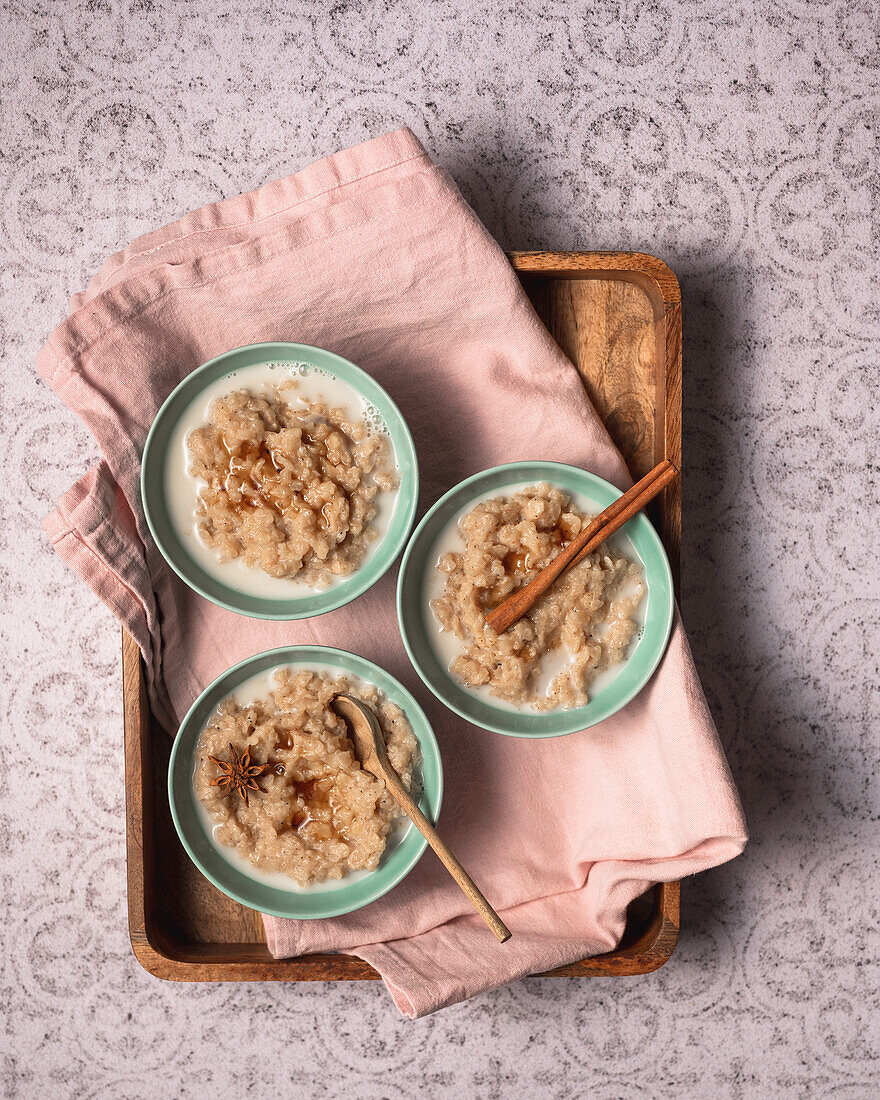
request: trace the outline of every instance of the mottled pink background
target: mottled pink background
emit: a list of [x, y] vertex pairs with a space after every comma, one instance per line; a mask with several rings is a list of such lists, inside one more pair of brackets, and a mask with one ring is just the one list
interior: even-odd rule
[[[875, 563], [878, 486], [874, 454], [880, 421], [875, 392], [880, 341], [876, 120], [880, 103], [880, 9], [875, 2], [805, 0], [479, 4], [220, 2], [89, 2], [0, 4], [0, 164], [3, 180], [0, 276], [5, 475], [0, 484], [3, 590], [0, 688], [3, 951], [0, 955], [0, 1081], [7, 1097], [171, 1098], [211, 1089], [216, 1096], [537, 1097], [874, 1097], [880, 1087], [877, 671], [880, 599]], [[670, 964], [649, 978], [572, 981], [531, 979], [412, 1024], [398, 1019], [383, 989], [370, 985], [169, 986], [142, 973], [126, 942], [119, 634], [110, 615], [51, 552], [38, 523], [60, 493], [97, 458], [89, 437], [37, 379], [32, 358], [75, 292], [109, 252], [207, 201], [246, 190], [396, 124], [409, 124], [455, 178], [488, 227], [506, 247], [641, 248], [666, 258], [682, 280], [685, 323], [684, 619], [748, 816], [753, 841], [741, 860], [683, 885], [683, 936]], [[33, 778], [44, 777], [53, 795], [34, 801]], [[326, 1050], [340, 1068], [325, 1085]], [[36, 819], [43, 842], [19, 822]]]

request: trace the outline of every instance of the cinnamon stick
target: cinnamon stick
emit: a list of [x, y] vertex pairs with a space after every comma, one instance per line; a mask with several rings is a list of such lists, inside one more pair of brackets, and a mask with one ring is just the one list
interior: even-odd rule
[[549, 589], [562, 573], [599, 547], [602, 543], [649, 503], [657, 495], [678, 476], [679, 470], [668, 460], [663, 460], [630, 489], [610, 505], [558, 554], [530, 581], [486, 615], [486, 621], [496, 633], [501, 634], [526, 614]]

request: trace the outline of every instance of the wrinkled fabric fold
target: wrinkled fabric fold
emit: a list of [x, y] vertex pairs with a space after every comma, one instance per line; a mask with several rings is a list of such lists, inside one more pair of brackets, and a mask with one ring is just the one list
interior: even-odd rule
[[398, 887], [365, 909], [330, 921], [265, 920], [269, 947], [276, 956], [341, 949], [376, 966], [402, 1013], [416, 1017], [511, 980], [613, 948], [623, 931], [627, 904], [652, 884], [711, 867], [741, 852], [746, 834], [739, 802], [677, 617], [668, 651], [648, 686], [629, 706], [591, 731], [541, 742], [510, 740], [473, 728], [444, 709], [422, 685], [405, 655], [394, 615], [394, 570], [354, 603], [317, 619], [286, 623], [249, 620], [217, 608], [187, 589], [166, 565], [148, 536], [138, 488], [141, 453], [152, 419], [173, 387], [200, 363], [234, 346], [283, 339], [326, 347], [358, 363], [391, 393], [414, 433], [421, 475], [420, 513], [461, 478], [503, 461], [548, 458], [583, 466], [624, 488], [626, 468], [591, 406], [575, 371], [538, 320], [511, 267], [443, 170], [434, 165], [413, 135], [404, 129], [334, 155], [255, 192], [212, 204], [136, 241], [109, 259], [85, 289], [72, 297], [70, 317], [52, 334], [37, 358], [42, 376], [96, 438], [103, 460], [68, 491], [44, 525], [61, 558], [104, 600], [144, 651], [152, 708], [170, 732], [199, 692], [228, 666], [266, 648], [297, 643], [329, 644], [368, 656], [401, 680], [423, 704], [438, 736], [447, 789], [439, 828], [514, 932], [513, 940], [498, 946], [430, 851]]

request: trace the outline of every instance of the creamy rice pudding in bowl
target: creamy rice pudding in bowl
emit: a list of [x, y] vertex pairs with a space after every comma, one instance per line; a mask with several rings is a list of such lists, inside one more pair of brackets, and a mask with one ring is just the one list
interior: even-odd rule
[[362, 769], [353, 754], [345, 725], [328, 704], [337, 691], [348, 692], [372, 706], [385, 735], [389, 759], [428, 817], [436, 822], [442, 797], [442, 767], [435, 737], [422, 710], [406, 689], [381, 668], [356, 655], [323, 646], [292, 646], [261, 653], [228, 670], [206, 689], [185, 717], [174, 744], [169, 767], [169, 801], [178, 836], [199, 870], [224, 893], [243, 904], [267, 914], [299, 918], [329, 917], [352, 911], [380, 897], [400, 881], [417, 862], [427, 843], [385, 790], [383, 783]]
[[177, 386], [160, 410], [147, 437], [141, 471], [142, 500], [149, 528], [165, 560], [190, 587], [220, 606], [256, 618], [293, 619], [317, 615], [344, 605], [371, 587], [395, 561], [412, 526], [418, 494], [418, 470], [413, 442], [403, 417], [387, 393], [366, 372], [331, 352], [301, 344], [269, 343], [234, 349], [198, 367]]
[[477, 726], [507, 735], [530, 738], [551, 737], [587, 729], [622, 708], [645, 686], [663, 655], [670, 634], [674, 605], [671, 571], [659, 537], [644, 514], [637, 515], [592, 554], [567, 571], [523, 619], [498, 636], [485, 621], [485, 614], [533, 577], [593, 518], [621, 494], [611, 484], [583, 470], [554, 462], [532, 461], [494, 467], [460, 483], [431, 507], [414, 532], [401, 563], [397, 595], [399, 625], [408, 654], [424, 682], [449, 708]]

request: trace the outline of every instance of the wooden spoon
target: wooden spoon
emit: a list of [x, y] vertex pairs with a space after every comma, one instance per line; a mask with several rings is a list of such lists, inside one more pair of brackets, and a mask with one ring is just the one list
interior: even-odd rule
[[388, 760], [383, 732], [371, 708], [351, 695], [338, 693], [331, 702], [332, 709], [346, 721], [357, 758], [364, 769], [383, 781], [390, 793], [428, 842], [472, 904], [501, 943], [507, 942], [511, 934], [464, 868], [442, 840], [407, 791]]

